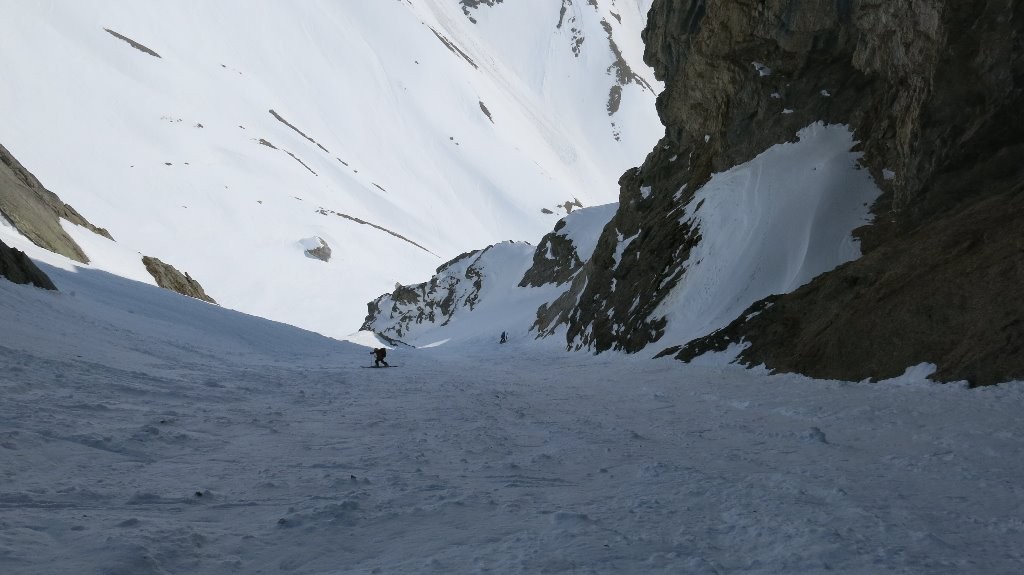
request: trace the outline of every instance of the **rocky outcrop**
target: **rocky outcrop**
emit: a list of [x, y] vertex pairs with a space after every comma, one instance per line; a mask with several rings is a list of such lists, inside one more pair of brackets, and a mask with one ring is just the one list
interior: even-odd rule
[[504, 0], [460, 0], [460, 4], [463, 12], [470, 21], [477, 24], [477, 22], [473, 15], [473, 11], [477, 9], [482, 4], [488, 6], [494, 6], [495, 4], [499, 4]]
[[316, 211], [322, 215], [332, 215], [340, 217], [359, 224], [368, 226], [379, 230], [408, 243], [432, 255], [436, 256], [438, 255], [423, 246], [394, 231], [373, 223], [361, 219], [347, 214], [324, 208], [321, 208]]
[[483, 282], [479, 261], [493, 246], [481, 250], [464, 253], [437, 268], [436, 273], [428, 282], [408, 286], [396, 285], [393, 293], [383, 295], [368, 304], [368, 313], [361, 330], [373, 331], [396, 342], [401, 342], [413, 327], [422, 324], [446, 325], [460, 307], [472, 311], [478, 301]]
[[525, 242], [501, 242], [482, 250], [465, 253], [438, 268], [436, 274], [428, 282], [409, 286], [396, 285], [394, 292], [380, 297], [368, 304], [368, 314], [361, 329], [373, 331], [390, 342], [419, 345], [445, 340], [489, 339], [505, 331], [511, 339], [551, 335], [543, 328], [553, 321], [540, 322], [535, 316], [547, 317], [547, 309], [554, 317], [562, 308], [560, 295], [577, 281], [602, 229], [615, 212], [615, 204], [576, 209], [558, 221], [553, 231], [545, 236], [536, 248]]
[[162, 58], [159, 54], [146, 46], [130, 38], [108, 28], [104, 28], [109, 34], [127, 43], [133, 48], [156, 58]]
[[0, 212], [21, 234], [40, 247], [83, 263], [88, 263], [88, 258], [79, 245], [64, 231], [59, 222], [61, 218], [111, 239], [110, 234], [104, 229], [93, 226], [73, 208], [61, 201], [58, 196], [44, 187], [34, 175], [30, 172], [4, 147], [0, 144]]
[[[935, 379], [985, 383], [1024, 376], [1024, 354], [1012, 353], [1019, 345], [1024, 314], [1019, 304], [997, 294], [1018, 294], [1022, 279], [1019, 207], [1024, 185], [1024, 49], [1024, 4], [1002, 0], [893, 0], [889, 1], [807, 0], [656, 0], [649, 14], [645, 58], [666, 86], [657, 103], [667, 133], [641, 167], [626, 173], [620, 181], [620, 208], [552, 322], [566, 324], [569, 347], [638, 351], [663, 337], [665, 320], [655, 310], [685, 275], [685, 261], [702, 233], [677, 216], [710, 175], [749, 160], [774, 144], [791, 140], [801, 128], [817, 121], [850, 125], [863, 153], [862, 162], [885, 193], [874, 207], [875, 225], [857, 231], [865, 256], [774, 300], [748, 321], [731, 326], [734, 340], [748, 343], [742, 359], [780, 370], [851, 379], [899, 375], [907, 366], [927, 361], [939, 365]], [[983, 325], [993, 332], [982, 337]]]
[[542, 238], [533, 257], [533, 264], [524, 276], [518, 285], [522, 287], [538, 287], [548, 284], [562, 284], [571, 280], [583, 265], [572, 239], [559, 232], [565, 228], [567, 222], [563, 217], [556, 225], [553, 231]]
[[0, 240], [0, 276], [14, 283], [21, 284], [31, 284], [42, 289], [53, 290], [57, 289], [48, 276], [29, 258], [22, 251], [8, 246]]
[[154, 278], [158, 286], [186, 296], [216, 304], [217, 302], [207, 295], [201, 285], [186, 273], [182, 273], [172, 266], [163, 262], [156, 257], [143, 256], [143, 263], [148, 271]]

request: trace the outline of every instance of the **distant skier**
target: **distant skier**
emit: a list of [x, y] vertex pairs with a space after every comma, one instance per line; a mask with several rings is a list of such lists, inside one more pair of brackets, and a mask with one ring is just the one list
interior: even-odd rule
[[501, 334], [500, 338], [499, 343], [503, 344], [507, 342], [507, 335], [505, 331], [504, 330]]
[[371, 353], [375, 356], [375, 363], [374, 367], [380, 367], [382, 362], [385, 368], [390, 366], [385, 360], [387, 349], [382, 347], [373, 349]]

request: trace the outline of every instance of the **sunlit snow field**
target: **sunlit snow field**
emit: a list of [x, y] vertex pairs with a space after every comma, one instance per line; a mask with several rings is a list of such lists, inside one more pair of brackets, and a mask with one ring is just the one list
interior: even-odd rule
[[422, 350], [391, 350], [392, 369], [370, 369], [369, 349], [202, 303], [96, 270], [70, 271], [44, 264], [61, 293], [0, 282], [0, 570], [10, 574], [94, 573], [823, 573], [1018, 573], [1024, 570], [1024, 425], [1020, 417], [1024, 396], [1020, 383], [976, 390], [924, 382], [926, 368], [884, 383], [845, 383], [767, 374], [726, 365], [687, 366], [673, 360], [570, 354], [520, 338]]
[[[46, 186], [95, 225], [106, 229], [132, 260], [111, 257], [114, 243], [83, 230], [70, 230], [96, 267], [133, 279], [148, 278], [140, 255], [156, 257], [191, 275], [220, 305], [341, 338], [358, 329], [365, 316], [365, 303], [401, 284], [425, 281], [440, 264], [464, 252], [504, 240], [536, 241], [564, 215], [566, 201], [591, 206], [616, 200], [620, 174], [641, 162], [664, 131], [653, 106], [659, 85], [643, 62], [641, 34], [650, 0], [572, 2], [529, 0], [483, 5], [466, 16], [457, 0], [282, 1], [278, 0], [33, 2], [0, 0], [0, 110], [0, 143]], [[617, 111], [609, 113], [609, 90], [617, 83], [611, 39], [639, 80], [623, 85]], [[307, 257], [304, 249], [322, 239], [333, 249], [330, 262]], [[159, 55], [146, 54], [115, 33]]]

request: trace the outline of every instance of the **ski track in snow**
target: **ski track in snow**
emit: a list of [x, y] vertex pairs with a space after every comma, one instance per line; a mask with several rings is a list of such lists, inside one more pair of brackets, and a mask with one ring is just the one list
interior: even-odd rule
[[92, 270], [72, 272], [46, 266], [63, 290], [57, 294], [0, 281], [0, 395], [0, 572], [7, 573], [667, 573], [875, 573], [1017, 573], [1024, 569], [1021, 390], [1019, 383], [984, 389], [931, 385], [911, 376], [879, 384], [818, 381], [726, 366], [700, 366], [611, 355], [564, 354], [527, 343], [390, 352], [397, 369], [369, 370], [369, 350], [218, 308]]

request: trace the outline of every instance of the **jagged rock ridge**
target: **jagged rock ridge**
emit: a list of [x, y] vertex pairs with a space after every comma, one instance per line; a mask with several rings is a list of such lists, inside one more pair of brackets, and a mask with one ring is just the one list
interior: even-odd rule
[[397, 285], [393, 293], [384, 295], [368, 304], [368, 314], [361, 329], [373, 331], [395, 344], [423, 345], [442, 340], [492, 339], [504, 331], [513, 339], [533, 339], [539, 331], [535, 319], [538, 307], [545, 308], [577, 278], [590, 257], [601, 229], [615, 211], [612, 204], [575, 210], [559, 221], [554, 231], [546, 235], [535, 249], [525, 242], [503, 242], [478, 251], [465, 253], [438, 268], [436, 273], [428, 282], [407, 286]]
[[393, 293], [383, 295], [368, 304], [368, 315], [361, 329], [373, 331], [393, 341], [402, 341], [417, 325], [426, 324], [447, 325], [459, 309], [464, 308], [472, 311], [480, 300], [484, 276], [482, 267], [487, 255], [497, 246], [490, 246], [485, 249], [462, 254], [437, 268], [436, 275], [426, 282], [408, 286], [397, 285]]

